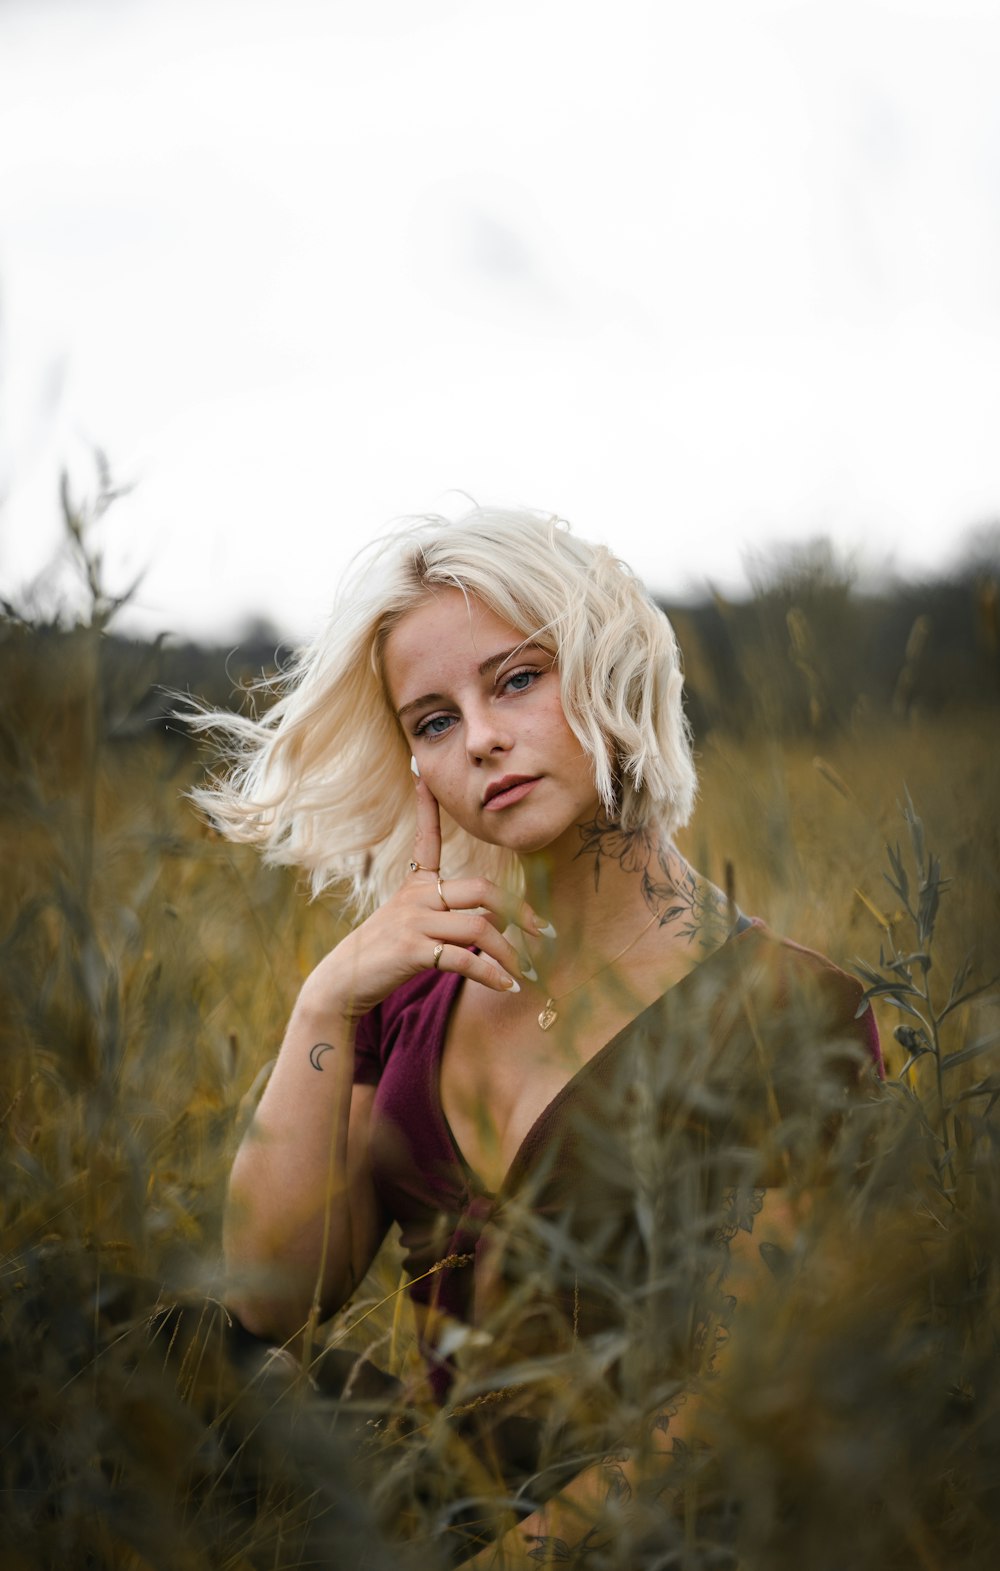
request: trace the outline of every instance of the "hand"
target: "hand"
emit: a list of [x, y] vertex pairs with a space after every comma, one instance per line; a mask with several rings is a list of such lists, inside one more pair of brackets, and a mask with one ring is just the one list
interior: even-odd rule
[[438, 886], [441, 849], [440, 815], [437, 801], [424, 781], [416, 780], [417, 818], [413, 859], [419, 870], [407, 876], [401, 889], [320, 962], [303, 987], [302, 1000], [354, 1019], [371, 1009], [404, 981], [435, 964], [435, 946], [443, 944], [436, 968], [454, 972], [499, 992], [517, 990], [520, 964], [517, 952], [502, 933], [512, 921], [534, 937], [541, 933], [543, 924], [528, 904], [487, 879], [474, 877], [441, 880], [445, 907]]

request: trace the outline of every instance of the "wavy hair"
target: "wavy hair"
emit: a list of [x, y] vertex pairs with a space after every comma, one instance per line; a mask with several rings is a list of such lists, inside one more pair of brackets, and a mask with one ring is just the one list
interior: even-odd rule
[[[630, 570], [605, 547], [580, 540], [560, 518], [530, 512], [476, 507], [454, 522], [432, 515], [412, 519], [354, 559], [325, 628], [280, 675], [254, 690], [274, 700], [261, 714], [237, 715], [197, 707], [186, 717], [195, 730], [214, 732], [224, 748], [222, 768], [192, 799], [224, 836], [260, 846], [268, 861], [307, 869], [315, 895], [333, 883], [347, 883], [345, 904], [361, 915], [385, 899], [403, 880], [412, 846], [416, 818], [407, 742], [388, 702], [381, 657], [391, 627], [437, 588], [460, 588], [524, 634], [550, 644], [556, 654], [567, 722], [593, 762], [595, 785], [605, 811], [624, 830], [649, 829], [669, 837], [691, 816], [696, 784], [678, 648], [670, 623]], [[520, 871], [514, 853], [484, 844], [459, 828], [442, 809], [442, 863], [451, 875], [471, 870], [517, 888]]]

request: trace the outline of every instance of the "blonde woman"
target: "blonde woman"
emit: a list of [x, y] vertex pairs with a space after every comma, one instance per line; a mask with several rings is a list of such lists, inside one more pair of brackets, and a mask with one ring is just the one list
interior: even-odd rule
[[[586, 1541], [608, 1500], [620, 1504], [697, 1421], [696, 1370], [711, 1363], [719, 1333], [705, 1285], [724, 1276], [705, 1256], [706, 1241], [724, 1252], [726, 1300], [744, 1262], [751, 1282], [764, 1245], [788, 1239], [792, 1194], [805, 1186], [848, 1086], [879, 1052], [869, 1010], [856, 1019], [861, 988], [828, 961], [773, 936], [686, 862], [673, 840], [692, 812], [696, 784], [677, 646], [667, 619], [611, 551], [581, 541], [559, 520], [529, 513], [476, 509], [455, 523], [423, 518], [395, 532], [341, 590], [326, 632], [306, 649], [263, 718], [229, 720], [230, 767], [199, 799], [223, 832], [310, 873], [314, 890], [346, 890], [359, 922], [304, 982], [274, 1068], [232, 1170], [225, 1236], [233, 1308], [250, 1332], [283, 1343], [301, 1331], [315, 1297], [328, 1315], [352, 1296], [392, 1223], [398, 1224], [435, 1398], [452, 1404], [482, 1463], [521, 1492], [513, 1527], [481, 1553], [483, 1564], [531, 1564]], [[602, 1389], [627, 1390], [636, 1433], [611, 1437], [591, 1415], [609, 1410]], [[638, 1385], [628, 1339], [640, 1337], [645, 1356]]]

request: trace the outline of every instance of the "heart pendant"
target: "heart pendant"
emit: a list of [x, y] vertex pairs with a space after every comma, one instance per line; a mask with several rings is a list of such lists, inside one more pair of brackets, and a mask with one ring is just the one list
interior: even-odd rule
[[551, 1000], [547, 1000], [544, 1007], [537, 1017], [540, 1028], [545, 1031], [551, 1027], [558, 1017], [557, 1012], [553, 1006]]

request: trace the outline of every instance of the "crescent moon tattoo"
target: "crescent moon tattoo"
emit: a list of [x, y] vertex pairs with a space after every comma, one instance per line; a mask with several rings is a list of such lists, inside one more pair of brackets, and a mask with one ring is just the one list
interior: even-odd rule
[[323, 1067], [321, 1061], [322, 1056], [325, 1052], [334, 1050], [334, 1045], [327, 1043], [321, 1042], [312, 1046], [309, 1052], [309, 1059], [313, 1068], [320, 1072], [323, 1072]]

